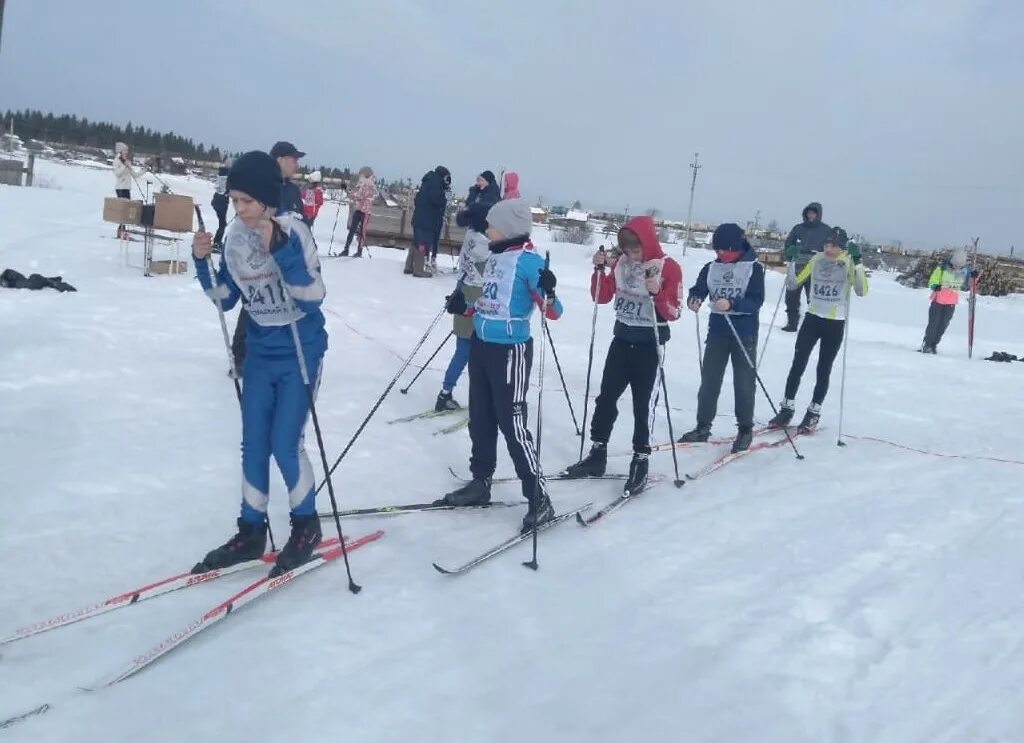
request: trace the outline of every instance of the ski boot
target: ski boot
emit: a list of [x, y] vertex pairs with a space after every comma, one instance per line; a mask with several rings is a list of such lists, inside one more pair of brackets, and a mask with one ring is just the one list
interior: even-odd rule
[[211, 551], [198, 563], [191, 570], [191, 574], [201, 574], [212, 570], [225, 568], [244, 562], [259, 559], [264, 554], [267, 536], [267, 526], [265, 521], [261, 524], [255, 525], [239, 517], [237, 521], [238, 533], [224, 544]]
[[337, 257], [347, 257], [350, 255], [349, 251], [349, 247], [348, 249], [347, 247], [343, 249], [341, 253], [339, 253]]
[[435, 505], [443, 505], [456, 507], [475, 506], [484, 506], [490, 504], [491, 494], [491, 478], [475, 478], [458, 489], [448, 493], [441, 499], [435, 501]]
[[784, 332], [797, 332], [799, 327], [799, 315], [794, 315], [790, 314], [788, 317], [787, 324], [780, 329]]
[[605, 474], [607, 463], [607, 451], [606, 444], [598, 442], [593, 442], [590, 452], [583, 459], [567, 468], [565, 474], [566, 478], [577, 478], [600, 477]]
[[684, 434], [678, 439], [677, 443], [702, 443], [709, 440], [711, 433], [711, 425], [699, 423], [696, 428]]
[[443, 390], [441, 390], [436, 399], [434, 411], [437, 412], [441, 412], [458, 410], [462, 407], [453, 399], [452, 392]]
[[545, 523], [552, 520], [555, 516], [554, 509], [548, 496], [541, 494], [538, 505], [535, 509], [533, 501], [531, 502], [529, 509], [523, 520], [520, 534], [524, 535], [539, 527]]
[[279, 576], [296, 568], [307, 562], [311, 559], [314, 550], [321, 541], [322, 534], [319, 516], [315, 514], [300, 516], [292, 514], [291, 519], [291, 533], [288, 540], [283, 548], [279, 553], [275, 564], [270, 573], [271, 578]]
[[648, 481], [649, 461], [649, 455], [645, 453], [634, 453], [629, 469], [629, 475], [623, 489], [624, 495], [628, 497], [638, 495], [646, 489]]
[[801, 422], [798, 427], [798, 432], [802, 434], [809, 434], [815, 431], [819, 423], [821, 410], [820, 405], [812, 403], [808, 408]]
[[768, 429], [774, 429], [785, 428], [790, 424], [795, 413], [795, 408], [792, 400], [782, 400], [779, 411], [768, 423]]
[[731, 450], [733, 454], [749, 450], [752, 443], [753, 435], [751, 426], [739, 426], [737, 436], [734, 441]]

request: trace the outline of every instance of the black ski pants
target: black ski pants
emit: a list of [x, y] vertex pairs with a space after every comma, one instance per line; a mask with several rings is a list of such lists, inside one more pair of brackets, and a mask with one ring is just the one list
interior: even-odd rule
[[757, 336], [742, 337], [742, 348], [733, 335], [709, 334], [706, 342], [701, 382], [698, 397], [697, 424], [711, 426], [717, 412], [717, 406], [727, 364], [731, 360], [732, 364], [736, 419], [739, 427], [753, 427], [756, 377], [753, 369], [743, 354], [744, 347], [751, 360], [756, 358]]
[[365, 217], [365, 213], [359, 210], [354, 210], [343, 252], [348, 252], [353, 239], [357, 234], [359, 237], [357, 244], [357, 252], [361, 253], [363, 248], [363, 244], [365, 237], [364, 231]]
[[951, 304], [941, 304], [937, 302], [932, 302], [929, 309], [929, 318], [924, 339], [924, 343], [930, 347], [937, 347], [948, 327], [955, 312], [956, 306]]
[[596, 400], [591, 427], [591, 441], [607, 444], [618, 414], [617, 403], [627, 387], [631, 388], [634, 420], [633, 439], [633, 450], [637, 453], [650, 453], [650, 432], [658, 399], [656, 389], [659, 367], [659, 357], [658, 348], [653, 341], [652, 330], [652, 342], [636, 344], [617, 338], [613, 339], [609, 348], [604, 367], [599, 395]]
[[249, 321], [248, 314], [244, 308], [239, 309], [239, 314], [237, 319], [232, 341], [232, 352], [234, 357], [236, 369], [240, 372], [244, 363], [246, 355], [246, 339], [247, 325]]
[[223, 196], [219, 194], [214, 197], [212, 205], [218, 220], [218, 226], [215, 234], [213, 240], [215, 246], [221, 245], [227, 224], [227, 214], [229, 201], [227, 196], [218, 199], [218, 196]]
[[484, 342], [474, 334], [471, 341], [469, 364], [469, 428], [472, 445], [470, 468], [475, 479], [493, 477], [496, 467], [498, 431], [503, 434], [509, 454], [521, 483], [524, 498], [533, 503], [536, 488], [542, 496], [547, 494], [532, 436], [528, 429], [527, 396], [533, 352], [533, 340], [511, 345]]
[[842, 345], [846, 320], [827, 319], [808, 313], [800, 327], [796, 340], [794, 357], [787, 379], [785, 390], [785, 399], [794, 400], [814, 346], [820, 341], [817, 368], [816, 384], [813, 393], [812, 402], [819, 405], [823, 402], [828, 392], [832, 367], [835, 359]]

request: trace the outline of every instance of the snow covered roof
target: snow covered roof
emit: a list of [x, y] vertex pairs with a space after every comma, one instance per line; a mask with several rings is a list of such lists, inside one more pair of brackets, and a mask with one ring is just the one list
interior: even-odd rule
[[536, 206], [531, 206], [530, 210], [532, 214], [538, 214], [542, 215], [547, 213], [543, 208]]
[[570, 209], [565, 215], [566, 220], [585, 222], [589, 220], [590, 216], [588, 212], [580, 210], [574, 210]]

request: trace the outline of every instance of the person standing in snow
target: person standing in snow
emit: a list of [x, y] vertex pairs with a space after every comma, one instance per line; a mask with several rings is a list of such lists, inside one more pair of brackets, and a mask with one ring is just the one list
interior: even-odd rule
[[348, 235], [341, 256], [348, 256], [353, 237], [358, 235], [356, 257], [362, 257], [362, 253], [369, 222], [372, 215], [372, 207], [377, 195], [377, 190], [373, 170], [368, 166], [363, 166], [359, 171], [359, 178], [355, 189], [350, 198], [350, 213], [348, 228]]
[[519, 187], [519, 177], [518, 173], [510, 171], [504, 175], [503, 189], [501, 195], [503, 199], [516, 199], [521, 198]]
[[435, 241], [438, 238], [447, 204], [447, 192], [451, 184], [450, 170], [443, 166], [438, 166], [423, 176], [419, 190], [415, 196], [412, 222], [413, 238], [407, 254], [403, 273], [423, 278], [432, 276], [426, 265]]
[[212, 206], [218, 219], [218, 227], [213, 239], [213, 250], [217, 253], [221, 252], [224, 233], [227, 225], [227, 213], [229, 202], [227, 191], [227, 178], [233, 159], [227, 158], [218, 169], [214, 194], [211, 201]]
[[679, 439], [681, 443], [706, 442], [710, 436], [726, 367], [731, 358], [738, 433], [732, 448], [733, 452], [744, 451], [750, 447], [752, 440], [756, 375], [750, 361], [756, 358], [759, 312], [764, 300], [764, 270], [740, 226], [726, 222], [716, 229], [712, 237], [712, 246], [717, 255], [716, 260], [704, 266], [695, 284], [689, 291], [688, 306], [694, 313], [699, 311], [705, 299], [710, 299], [711, 316], [709, 320], [698, 400], [697, 426]]
[[445, 495], [440, 502], [452, 506], [484, 505], [490, 502], [492, 477], [496, 467], [498, 430], [502, 433], [522, 486], [522, 493], [530, 506], [521, 526], [523, 534], [552, 519], [554, 514], [527, 421], [527, 397], [533, 352], [530, 320], [535, 305], [545, 311], [548, 319], [555, 320], [562, 315], [562, 304], [555, 294], [556, 278], [536, 252], [530, 238], [532, 223], [529, 205], [519, 198], [499, 202], [488, 212], [486, 233], [491, 253], [484, 270], [482, 292], [473, 307], [469, 306], [462, 290], [457, 288], [447, 299], [446, 308], [450, 314], [472, 316], [474, 326], [469, 362], [470, 388], [469, 394], [472, 480], [464, 486]]
[[668, 323], [680, 317], [680, 290], [683, 279], [682, 269], [676, 261], [666, 256], [658, 240], [656, 226], [650, 216], [632, 218], [618, 232], [619, 257], [610, 259], [602, 249], [594, 254], [593, 262], [596, 269], [591, 280], [591, 295], [595, 302], [603, 304], [615, 299], [616, 320], [591, 424], [591, 450], [584, 459], [568, 468], [569, 477], [598, 477], [605, 474], [607, 462], [607, 446], [617, 414], [617, 403], [627, 387], [631, 388], [633, 408], [633, 457], [624, 491], [632, 496], [646, 488], [650, 450], [650, 434], [658, 399], [657, 385], [661, 359], [670, 335]]
[[[271, 149], [270, 156], [276, 159], [281, 174], [279, 186], [279, 209], [281, 213], [291, 213], [301, 220], [304, 213], [303, 199], [299, 188], [291, 179], [298, 170], [298, 160], [306, 155], [289, 142], [278, 141]], [[235, 362], [235, 370], [240, 374], [245, 361], [248, 315], [244, 302], [239, 314], [232, 340], [232, 351]]]
[[[829, 233], [830, 227], [821, 221], [823, 213], [821, 203], [813, 202], [805, 207], [802, 213], [802, 221], [792, 228], [785, 242], [785, 258], [788, 264], [795, 263], [796, 272], [801, 273], [813, 255], [819, 253], [823, 248], [825, 240]], [[800, 320], [801, 288], [787, 290], [786, 297], [787, 324], [781, 329], [786, 332], [797, 332]], [[806, 284], [803, 289], [810, 301], [809, 288], [811, 284]]]
[[315, 171], [309, 175], [307, 189], [302, 193], [303, 209], [303, 220], [310, 229], [312, 231], [315, 220], [324, 202], [324, 194], [322, 186], [322, 176], [320, 171]]
[[[474, 185], [469, 190], [464, 208], [456, 216], [456, 224], [467, 229], [459, 256], [460, 278], [457, 287], [462, 290], [466, 303], [472, 305], [478, 299], [482, 291], [483, 281], [482, 273], [490, 254], [486, 232], [488, 210], [501, 199], [493, 172], [486, 170], [478, 176]], [[453, 331], [456, 337], [456, 348], [445, 374], [441, 389], [435, 403], [435, 411], [455, 410], [460, 407], [453, 397], [453, 391], [469, 360], [470, 340], [473, 335], [473, 321], [467, 317], [457, 314], [453, 319]]]
[[932, 292], [927, 325], [921, 349], [923, 353], [936, 354], [938, 345], [950, 323], [959, 300], [960, 291], [969, 289], [970, 278], [975, 278], [980, 274], [977, 270], [967, 266], [968, 261], [966, 251], [958, 248], [949, 258], [944, 258], [931, 274], [928, 284]]
[[821, 407], [829, 388], [830, 376], [834, 361], [842, 345], [851, 296], [850, 289], [863, 298], [868, 292], [868, 282], [858, 245], [848, 242], [846, 231], [839, 227], [832, 227], [821, 252], [813, 256], [803, 270], [797, 275], [793, 262], [788, 265], [787, 288], [793, 290], [805, 285], [811, 286], [808, 309], [797, 335], [793, 361], [787, 378], [784, 396], [778, 413], [769, 423], [770, 428], [781, 428], [789, 425], [794, 415], [796, 394], [814, 346], [820, 342], [815, 385], [811, 402], [798, 428], [801, 433], [809, 433], [815, 430], [820, 419]]
[[[115, 193], [118, 198], [131, 199], [131, 192], [132, 180], [136, 175], [132, 165], [132, 155], [128, 145], [119, 141], [115, 146], [115, 154], [112, 166], [115, 182]], [[118, 239], [124, 238], [128, 235], [125, 224], [119, 224], [116, 233]]]
[[286, 572], [306, 562], [321, 539], [320, 523], [315, 509], [314, 472], [303, 447], [303, 434], [310, 403], [298, 359], [303, 358], [312, 390], [317, 389], [328, 339], [321, 307], [325, 294], [317, 253], [309, 231], [298, 216], [281, 208], [281, 168], [264, 152], [248, 152], [237, 159], [229, 172], [227, 186], [238, 217], [226, 231], [223, 258], [214, 283], [207, 258], [212, 250], [212, 235], [198, 232], [193, 241], [193, 255], [197, 276], [206, 294], [226, 311], [241, 300], [251, 318], [247, 328], [248, 353], [242, 386], [242, 503], [235, 536], [208, 553], [191, 571], [197, 574], [262, 557], [266, 545], [270, 458], [276, 459], [290, 496], [291, 535], [278, 556], [272, 575]]

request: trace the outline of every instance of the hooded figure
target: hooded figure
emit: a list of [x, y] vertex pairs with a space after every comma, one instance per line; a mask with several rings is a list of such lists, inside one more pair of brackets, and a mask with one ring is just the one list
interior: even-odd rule
[[[821, 252], [831, 228], [822, 221], [823, 210], [821, 203], [813, 202], [806, 206], [802, 212], [802, 221], [791, 229], [785, 243], [785, 255], [787, 262], [795, 263], [795, 269], [797, 273], [801, 272], [813, 255]], [[787, 325], [782, 329], [787, 332], [796, 332], [799, 324], [801, 301], [800, 296], [801, 288], [786, 291]], [[808, 282], [803, 289], [810, 300], [810, 286]]]
[[607, 354], [590, 431], [592, 446], [590, 452], [583, 460], [567, 468], [571, 477], [595, 477], [604, 475], [607, 463], [607, 446], [617, 414], [617, 402], [628, 386], [631, 390], [633, 409], [633, 458], [624, 491], [628, 495], [634, 495], [646, 488], [650, 450], [650, 433], [658, 400], [657, 386], [664, 346], [670, 337], [668, 323], [680, 317], [680, 293], [683, 277], [682, 269], [676, 261], [666, 256], [657, 238], [656, 226], [650, 216], [632, 218], [619, 232], [617, 255], [606, 255], [602, 249], [592, 257], [595, 267], [591, 282], [591, 295], [597, 304], [614, 303], [616, 317], [612, 341]]
[[521, 198], [519, 187], [519, 177], [518, 173], [510, 171], [505, 174], [504, 179], [504, 187], [502, 191], [502, 198], [506, 199]]
[[433, 274], [424, 267], [427, 255], [432, 251], [440, 235], [447, 203], [447, 192], [451, 184], [450, 170], [443, 166], [439, 166], [422, 176], [420, 188], [415, 197], [412, 220], [413, 236], [412, 244], [407, 255], [404, 272], [419, 277], [429, 277]]

